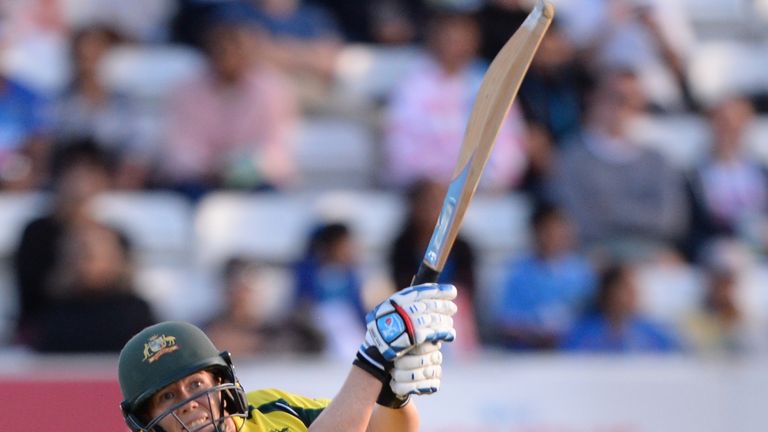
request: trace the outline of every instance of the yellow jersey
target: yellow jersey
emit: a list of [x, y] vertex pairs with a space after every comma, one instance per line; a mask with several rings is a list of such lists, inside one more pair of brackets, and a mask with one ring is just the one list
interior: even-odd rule
[[238, 431], [243, 432], [290, 432], [307, 431], [309, 426], [320, 414], [325, 407], [330, 403], [330, 399], [314, 399], [288, 393], [275, 389], [265, 389], [247, 393], [250, 415], [248, 419], [234, 418]]

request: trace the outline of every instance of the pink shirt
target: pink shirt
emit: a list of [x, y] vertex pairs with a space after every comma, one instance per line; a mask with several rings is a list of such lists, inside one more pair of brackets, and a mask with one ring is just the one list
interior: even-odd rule
[[[450, 180], [456, 163], [473, 102], [486, 69], [474, 64], [458, 74], [449, 77], [434, 61], [425, 58], [402, 82], [396, 90], [390, 103], [385, 132], [385, 147], [388, 163], [385, 180], [396, 186], [403, 186], [421, 177], [426, 177], [446, 183]], [[510, 111], [500, 131], [493, 151], [482, 178], [481, 187], [497, 189], [503, 189], [515, 185], [522, 175], [526, 164], [526, 155], [523, 147], [524, 123], [519, 109], [515, 104]]]
[[277, 72], [266, 68], [255, 68], [244, 79], [233, 85], [225, 85], [215, 81], [212, 75], [206, 74], [180, 87], [171, 98], [168, 137], [168, 151], [166, 155], [166, 169], [173, 179], [196, 179], [212, 173], [221, 173], [237, 163], [250, 160], [266, 181], [275, 185], [285, 184], [293, 180], [295, 173], [293, 154], [293, 135], [298, 117], [297, 101], [292, 90]]

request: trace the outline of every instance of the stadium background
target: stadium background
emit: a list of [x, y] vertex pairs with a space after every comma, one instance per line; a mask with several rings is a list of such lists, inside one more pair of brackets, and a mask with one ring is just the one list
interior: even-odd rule
[[[363, 275], [366, 301], [371, 304], [392, 286], [386, 255], [407, 211], [404, 185], [390, 185], [386, 180], [383, 120], [387, 99], [420, 56], [423, 44], [419, 37], [396, 43], [373, 42], [358, 34], [345, 34], [332, 65], [331, 103], [319, 107], [307, 101], [294, 132], [296, 176], [291, 184], [266, 193], [218, 188], [195, 200], [164, 187], [113, 188], [93, 202], [94, 218], [122, 230], [131, 241], [136, 293], [150, 304], [158, 319], [181, 319], [203, 324], [216, 317], [224, 304], [220, 275], [223, 262], [236, 255], [260, 263], [257, 310], [264, 316], [276, 319], [290, 312], [293, 292], [292, 264], [302, 256], [308, 234], [317, 221], [340, 221], [349, 224], [359, 248], [358, 272]], [[670, 354], [580, 353], [511, 350], [485, 340], [448, 351], [443, 390], [436, 396], [421, 401], [424, 431], [732, 431], [762, 431], [768, 420], [759, 402], [768, 388], [764, 346], [759, 343], [747, 354], [711, 355], [685, 351]], [[141, 109], [137, 120], [149, 144], [162, 140], [167, 99], [175, 87], [204, 68], [205, 57], [190, 46], [170, 42], [171, 20], [184, 2], [153, 0], [122, 2], [107, 0], [5, 0], [1, 5], [2, 74], [53, 100], [69, 81], [68, 40], [74, 29], [93, 23], [110, 23], [133, 40], [112, 50], [102, 64], [101, 75], [108, 88], [130, 97]], [[51, 185], [44, 182], [18, 189], [5, 183], [0, 195], [0, 399], [5, 427], [18, 431], [59, 430], [120, 430], [114, 354], [42, 354], [18, 341], [14, 332], [20, 308], [12, 260], [26, 223], [45, 212]], [[751, 96], [757, 110], [744, 142], [757, 162], [768, 163], [768, 116], [764, 107], [768, 83], [768, 1], [678, 0], [663, 3], [674, 4], [692, 37], [684, 52], [685, 72], [696, 97], [704, 106], [734, 92]], [[463, 234], [476, 252], [476, 322], [481, 334], [493, 334], [495, 305], [502, 294], [502, 281], [509, 259], [526, 254], [533, 246], [528, 220], [535, 207], [528, 191], [514, 185], [503, 190], [481, 190], [470, 208]], [[315, 396], [331, 396], [337, 388], [350, 361], [333, 354], [261, 353], [236, 360], [245, 388], [272, 386]], [[639, 266], [640, 310], [671, 327], [698, 307], [706, 287], [705, 270], [699, 262], [649, 262]], [[700, 110], [665, 110], [644, 115], [642, 130], [649, 142], [680, 170], [689, 170], [707, 153], [710, 133], [707, 115]], [[762, 342], [768, 341], [768, 267], [765, 262], [766, 236], [761, 244], [737, 247], [738, 300], [744, 314], [759, 327]], [[599, 1], [555, 0], [565, 16], [602, 7]], [[481, 8], [483, 1], [443, 1], [443, 6], [464, 9]], [[7, 180], [11, 164], [2, 163], [0, 177]], [[409, 18], [417, 30], [425, 26], [418, 15]], [[331, 8], [331, 2], [313, 2]]]

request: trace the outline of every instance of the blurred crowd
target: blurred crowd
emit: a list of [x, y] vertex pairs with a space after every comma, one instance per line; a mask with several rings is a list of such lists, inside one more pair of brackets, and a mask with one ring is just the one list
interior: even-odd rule
[[[333, 115], [362, 123], [375, 132], [378, 158], [369, 169], [376, 181], [370, 189], [397, 192], [407, 204], [407, 214], [385, 257], [391, 289], [408, 285], [429, 240], [459, 149], [471, 106], [489, 62], [526, 17], [532, 3], [525, 0], [203, 0], [91, 1], [25, 0], [0, 3], [0, 194], [49, 192], [48, 211], [26, 224], [10, 262], [19, 304], [10, 344], [44, 352], [106, 352], [118, 350], [133, 333], [162, 317], [136, 289], [132, 238], [92, 216], [89, 205], [97, 195], [117, 191], [172, 191], [196, 205], [208, 194], [222, 190], [256, 194], [278, 194], [297, 191], [301, 174], [296, 162], [296, 130], [304, 118]], [[746, 267], [763, 264], [768, 247], [768, 173], [765, 162], [745, 146], [745, 133], [754, 120], [765, 115], [766, 92], [730, 92], [705, 101], [693, 90], [686, 61], [698, 37], [679, 2], [656, 0], [573, 0], [557, 2], [558, 15], [544, 40], [501, 131], [479, 190], [492, 196], [523, 195], [530, 204], [530, 247], [507, 257], [492, 288], [480, 282], [477, 247], [460, 235], [441, 278], [460, 287], [457, 353], [467, 354], [491, 347], [508, 350], [695, 353], [701, 355], [738, 355], [764, 352], [768, 346], [768, 323], [750, 316], [741, 294]], [[288, 266], [292, 276], [291, 305], [283, 315], [266, 314], [258, 306], [270, 279], [262, 277], [268, 263], [237, 255], [222, 263], [216, 283], [222, 307], [201, 323], [217, 343], [244, 357], [261, 353], [325, 353], [346, 358], [362, 335], [365, 311], [385, 294], [367, 292], [354, 232], [344, 223], [320, 221], [307, 237], [304, 254]], [[384, 95], [352, 105], [337, 88], [338, 65], [347, 47], [356, 45], [416, 50], [417, 57]], [[184, 47], [199, 56], [201, 68], [163, 83], [162, 98], [149, 98], [112, 85], [104, 72], [133, 48]], [[638, 292], [645, 268], [694, 268], [703, 293], [695, 311], [660, 322], [640, 304]], [[643, 119], [648, 116], [695, 115], [705, 119], [710, 133], [692, 167], [682, 168], [644, 140]]]

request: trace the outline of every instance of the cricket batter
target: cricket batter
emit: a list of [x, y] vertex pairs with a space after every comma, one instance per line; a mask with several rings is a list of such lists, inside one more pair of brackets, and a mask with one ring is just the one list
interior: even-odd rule
[[424, 284], [407, 288], [391, 296], [367, 315], [367, 331], [346, 380], [333, 400], [307, 398], [274, 389], [245, 392], [237, 379], [229, 353], [219, 351], [201, 330], [189, 323], [169, 321], [147, 327], [128, 341], [120, 354], [118, 370], [120, 385], [124, 399], [121, 408], [126, 421], [133, 432], [292, 432], [296, 431], [363, 432], [419, 431], [418, 413], [413, 403], [409, 403], [410, 395], [434, 393], [439, 389], [442, 357], [439, 349], [442, 342], [450, 342], [456, 337], [451, 316], [456, 312], [456, 287], [443, 284]]

